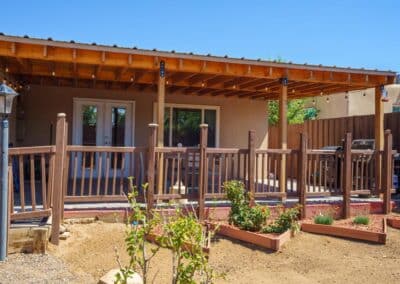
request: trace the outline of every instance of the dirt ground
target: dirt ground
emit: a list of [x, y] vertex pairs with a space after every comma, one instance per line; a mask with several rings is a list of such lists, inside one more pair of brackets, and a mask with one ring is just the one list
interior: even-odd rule
[[[400, 231], [389, 228], [387, 245], [377, 245], [305, 233], [301, 233], [287, 243], [281, 252], [276, 253], [239, 242], [219, 237], [213, 244], [211, 250], [210, 260], [214, 268], [220, 272], [226, 273], [226, 280], [217, 280], [217, 283], [343, 283], [398, 283], [400, 276]], [[74, 272], [81, 282], [94, 283], [109, 270], [117, 267], [115, 256], [115, 247], [120, 254], [122, 261], [126, 261], [127, 257], [124, 251], [124, 236], [125, 224], [96, 222], [89, 224], [79, 224], [69, 225], [72, 236], [57, 247], [51, 247], [51, 254], [64, 260], [69, 270]], [[171, 256], [169, 250], [163, 250], [155, 257], [151, 271], [151, 275], [156, 275], [155, 283], [168, 283], [171, 275], [170, 267]]]

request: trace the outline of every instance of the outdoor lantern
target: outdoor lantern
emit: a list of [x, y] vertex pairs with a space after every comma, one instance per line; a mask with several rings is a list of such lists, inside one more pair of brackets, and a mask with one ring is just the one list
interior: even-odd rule
[[14, 97], [16, 97], [18, 94], [10, 87], [3, 83], [1, 84], [0, 85], [0, 114], [10, 114], [12, 110], [12, 104]]
[[386, 89], [385, 90], [384, 86], [383, 84], [380, 88], [381, 94], [381, 100], [384, 102], [388, 102], [389, 100], [388, 93]]

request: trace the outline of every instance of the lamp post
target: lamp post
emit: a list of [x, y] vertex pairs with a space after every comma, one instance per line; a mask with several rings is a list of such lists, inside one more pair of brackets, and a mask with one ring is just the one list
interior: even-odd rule
[[8, 228], [8, 159], [8, 141], [9, 139], [8, 116], [11, 112], [12, 108], [12, 104], [14, 97], [18, 95], [13, 89], [6, 85], [3, 82], [0, 86], [0, 107], [1, 129], [1, 150], [0, 173], [0, 219], [0, 261], [4, 261], [6, 257], [7, 247], [7, 240], [8, 236], [7, 232]]

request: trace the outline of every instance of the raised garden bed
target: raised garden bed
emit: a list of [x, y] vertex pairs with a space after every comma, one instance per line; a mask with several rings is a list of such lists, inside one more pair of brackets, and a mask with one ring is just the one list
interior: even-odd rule
[[233, 239], [240, 240], [247, 243], [253, 244], [258, 246], [276, 251], [280, 250], [283, 244], [291, 238], [292, 234], [290, 230], [287, 231], [281, 234], [266, 234], [257, 232], [253, 232], [242, 230], [234, 226], [228, 224], [222, 223], [212, 223], [213, 226], [218, 226], [217, 234], [225, 236]]
[[387, 224], [392, 227], [398, 229], [400, 229], [400, 215], [389, 215], [387, 218]]
[[365, 241], [382, 244], [386, 243], [387, 230], [386, 229], [386, 217], [379, 215], [370, 215], [370, 225], [357, 225], [353, 223], [353, 219], [337, 220], [331, 225], [314, 224], [313, 220], [306, 220], [302, 222], [301, 226], [301, 230], [306, 232], [326, 235], [346, 238]]

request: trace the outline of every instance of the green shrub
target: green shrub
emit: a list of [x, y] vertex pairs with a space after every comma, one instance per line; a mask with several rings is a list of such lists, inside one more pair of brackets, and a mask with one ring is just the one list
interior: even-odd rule
[[314, 221], [315, 224], [332, 225], [333, 221], [333, 217], [332, 216], [320, 214], [320, 215], [315, 216]]
[[370, 221], [368, 216], [358, 216], [354, 218], [353, 223], [355, 224], [368, 225]]
[[239, 181], [234, 180], [225, 182], [223, 186], [231, 203], [231, 209], [229, 215], [229, 223], [234, 225], [241, 229], [251, 231], [259, 231], [265, 223], [269, 215], [269, 211], [267, 207], [255, 206], [251, 207], [249, 203], [249, 196], [246, 192], [243, 183]]
[[300, 210], [300, 206], [297, 206], [292, 208], [284, 209], [283, 210], [275, 221], [271, 224], [263, 228], [262, 231], [264, 233], [275, 233], [280, 234], [285, 232], [290, 229], [294, 229], [299, 230], [298, 221]]

